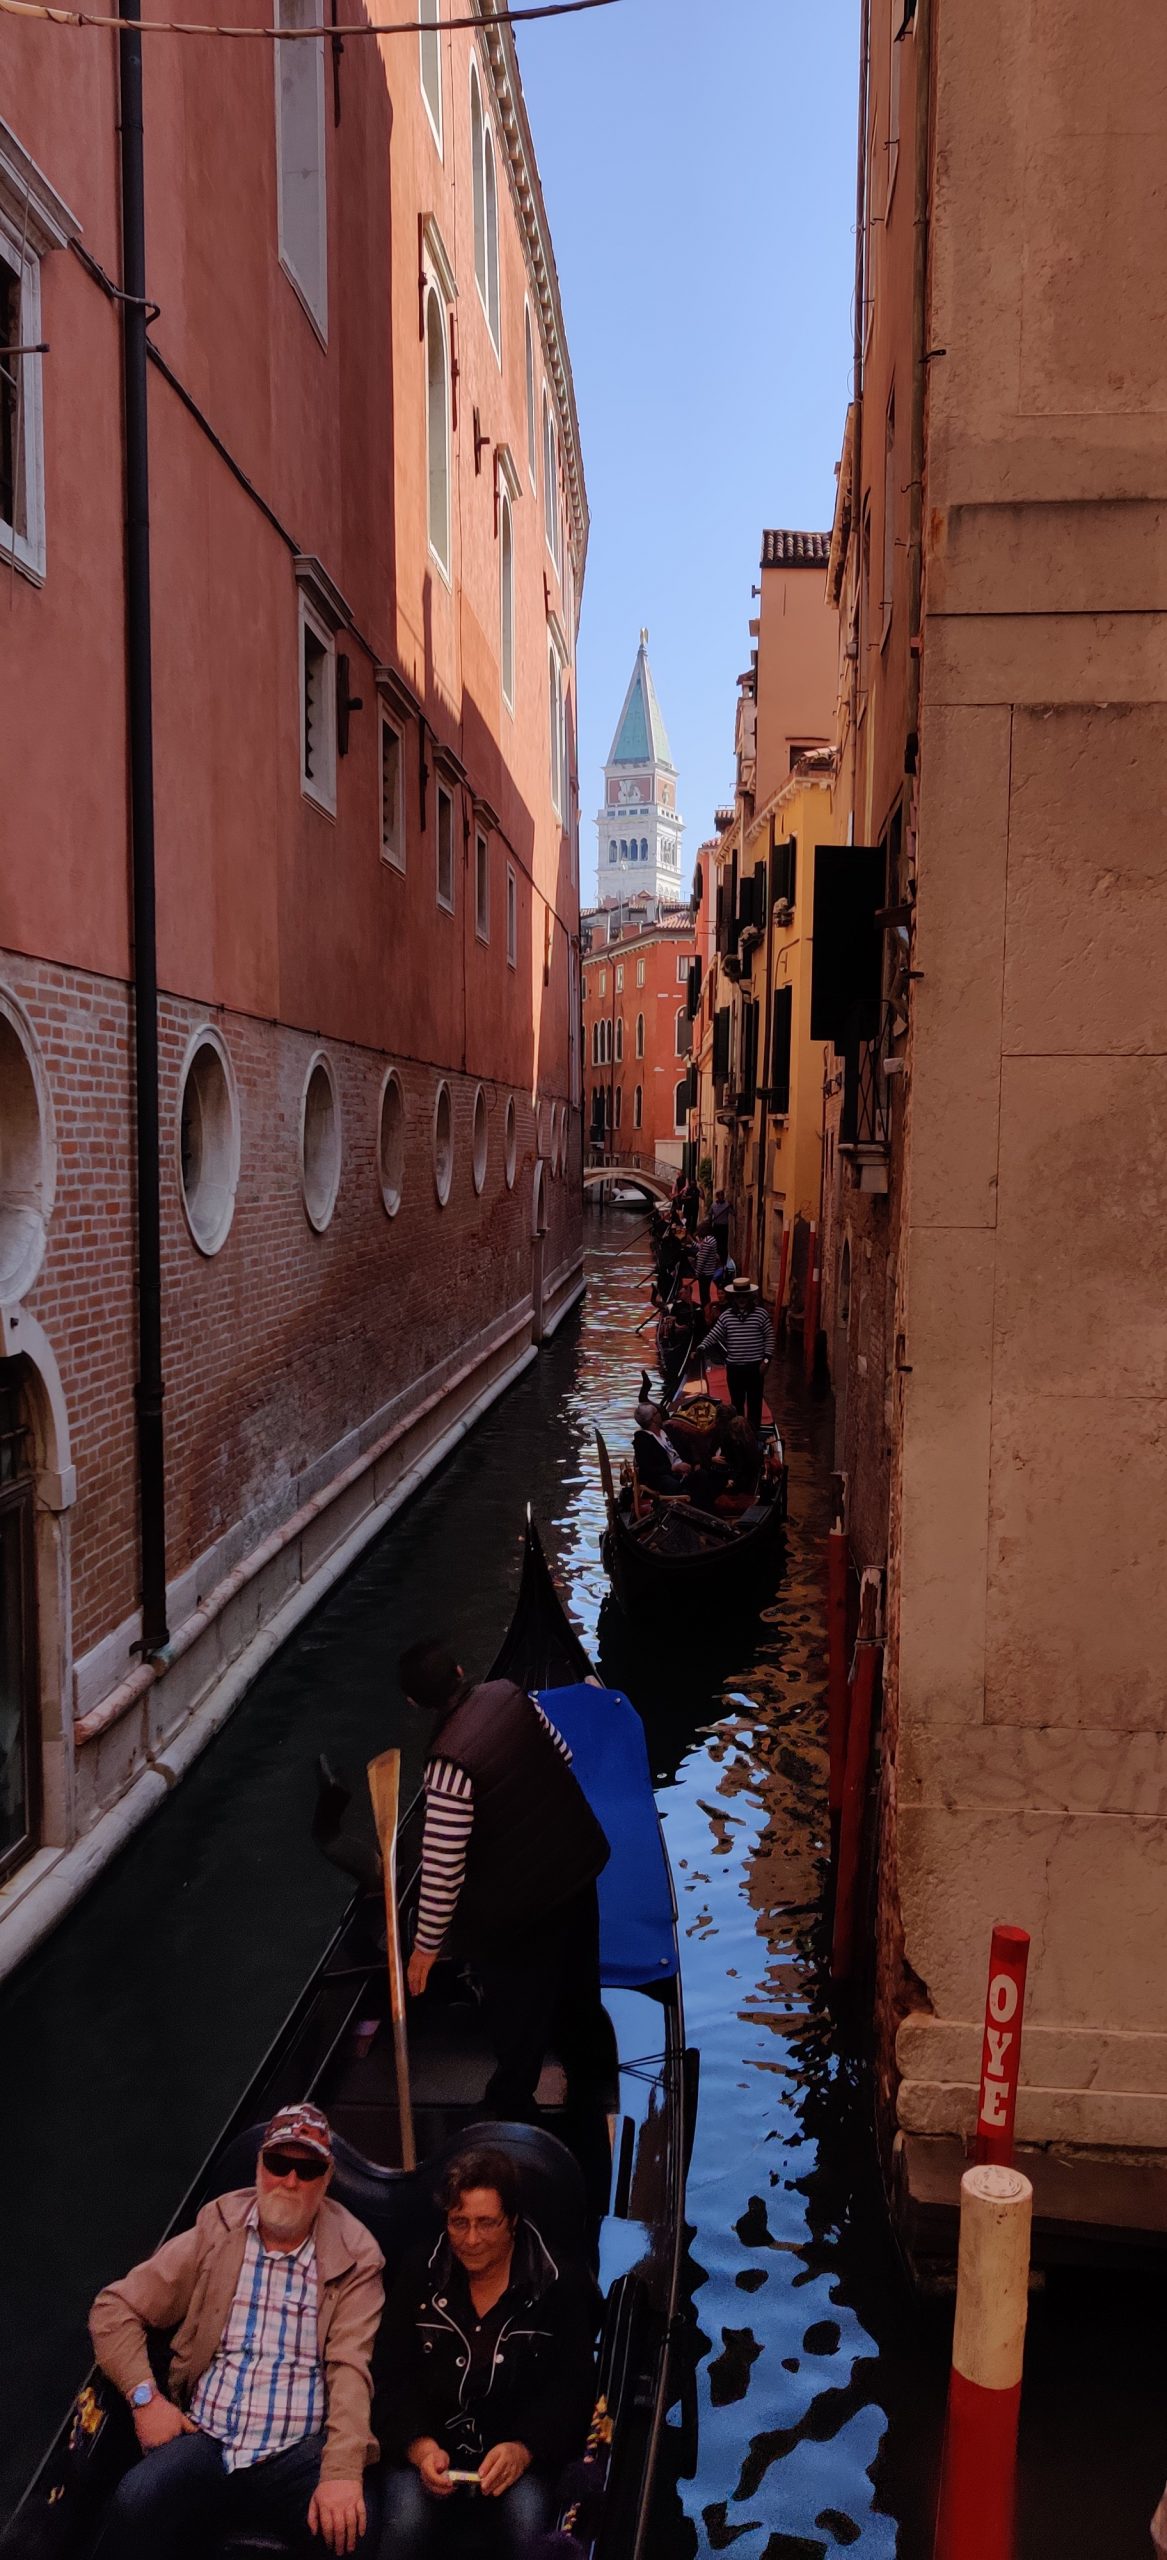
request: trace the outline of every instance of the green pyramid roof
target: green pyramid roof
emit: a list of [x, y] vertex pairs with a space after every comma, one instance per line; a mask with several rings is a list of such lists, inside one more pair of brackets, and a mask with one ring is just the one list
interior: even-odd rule
[[658, 764], [674, 770], [669, 744], [647, 657], [647, 631], [641, 637], [632, 675], [607, 763], [611, 766]]

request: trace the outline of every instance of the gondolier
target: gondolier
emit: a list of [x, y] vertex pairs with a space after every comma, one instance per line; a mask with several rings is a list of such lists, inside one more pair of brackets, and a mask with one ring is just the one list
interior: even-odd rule
[[731, 1399], [738, 1412], [744, 1412], [755, 1431], [761, 1424], [765, 1372], [774, 1350], [774, 1331], [768, 1312], [756, 1299], [752, 1281], [744, 1276], [732, 1281], [725, 1310], [705, 1338], [703, 1349], [705, 1359], [724, 1359]]
[[548, 2044], [553, 2041], [568, 2078], [569, 2097], [594, 2086], [603, 2069], [609, 2039], [600, 1999], [597, 1877], [609, 1859], [609, 1844], [571, 1770], [569, 1746], [529, 1696], [509, 1679], [473, 1684], [444, 1646], [429, 1640], [409, 1648], [398, 1664], [402, 1686], [409, 1701], [442, 1719], [425, 1772], [426, 1811], [417, 1924], [408, 1973], [410, 1992], [420, 1997], [440, 1953], [468, 1957], [483, 1991], [483, 2022], [497, 2061], [485, 2102], [501, 2118], [531, 2122], [537, 2115], [535, 2093]]

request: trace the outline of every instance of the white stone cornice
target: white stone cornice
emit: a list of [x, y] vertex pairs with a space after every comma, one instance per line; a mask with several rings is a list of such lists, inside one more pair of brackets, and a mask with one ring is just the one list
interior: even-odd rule
[[563, 463], [570, 497], [577, 583], [582, 584], [589, 525], [576, 402], [552, 243], [522, 87], [512, 29], [495, 18], [493, 0], [475, 0], [483, 25], [484, 45], [508, 171], [542, 323], [546, 363], [559, 414]]

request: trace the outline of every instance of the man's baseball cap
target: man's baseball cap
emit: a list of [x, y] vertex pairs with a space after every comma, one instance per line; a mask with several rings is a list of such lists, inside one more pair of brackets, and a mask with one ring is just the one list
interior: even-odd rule
[[302, 2149], [328, 2162], [332, 2160], [332, 2144], [329, 2124], [321, 2110], [309, 2102], [301, 2102], [281, 2108], [268, 2124], [261, 2147], [263, 2151], [277, 2147], [294, 2147]]

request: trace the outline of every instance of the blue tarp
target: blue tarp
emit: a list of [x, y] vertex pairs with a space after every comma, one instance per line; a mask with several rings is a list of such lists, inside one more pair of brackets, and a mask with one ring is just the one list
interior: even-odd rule
[[574, 1771], [610, 1842], [611, 1856], [598, 1881], [601, 1946], [601, 1980], [605, 1986], [631, 1988], [670, 1978], [678, 1969], [670, 1880], [652, 1787], [643, 1726], [637, 1711], [622, 1693], [582, 1684], [541, 1692], [539, 1701], [572, 1750]]

